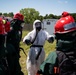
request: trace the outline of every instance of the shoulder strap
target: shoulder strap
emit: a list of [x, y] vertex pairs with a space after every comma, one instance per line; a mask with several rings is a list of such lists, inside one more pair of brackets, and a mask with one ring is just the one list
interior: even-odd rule
[[69, 59], [72, 64], [74, 63], [66, 53], [64, 51], [64, 53], [68, 59]]
[[30, 43], [33, 44], [36, 39], [36, 38], [38, 34], [37, 30], [36, 33], [36, 34], [32, 42]]
[[22, 30], [18, 31], [21, 33], [19, 33], [20, 37], [20, 42], [22, 38]]

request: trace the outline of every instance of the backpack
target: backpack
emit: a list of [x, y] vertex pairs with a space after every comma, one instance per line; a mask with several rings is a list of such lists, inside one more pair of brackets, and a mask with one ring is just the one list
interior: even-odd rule
[[58, 60], [59, 68], [59, 75], [76, 75], [76, 50], [71, 50], [73, 51], [56, 51]]
[[57, 60], [58, 62], [57, 57], [56, 51], [52, 51], [54, 52], [51, 52], [43, 63], [41, 64], [40, 69], [38, 72], [41, 74], [46, 75], [58, 75], [59, 73], [58, 63]]
[[76, 75], [76, 51], [62, 52], [64, 51], [54, 51], [50, 53], [46, 59], [40, 66], [40, 70], [38, 72], [39, 74], [46, 75]]

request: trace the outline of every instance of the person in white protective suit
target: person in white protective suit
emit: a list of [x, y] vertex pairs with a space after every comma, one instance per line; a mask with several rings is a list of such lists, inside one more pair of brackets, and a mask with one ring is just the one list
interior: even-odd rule
[[24, 37], [23, 42], [28, 45], [32, 44], [30, 47], [30, 51], [29, 51], [26, 63], [28, 72], [28, 75], [38, 75], [37, 72], [38, 71], [41, 64], [44, 60], [45, 58], [45, 52], [43, 47], [45, 43], [46, 39], [49, 43], [53, 43], [54, 39], [54, 36], [53, 35], [49, 35], [49, 33], [47, 31], [43, 30], [42, 29], [41, 21], [39, 20], [35, 20], [33, 24], [33, 28], [35, 28]]

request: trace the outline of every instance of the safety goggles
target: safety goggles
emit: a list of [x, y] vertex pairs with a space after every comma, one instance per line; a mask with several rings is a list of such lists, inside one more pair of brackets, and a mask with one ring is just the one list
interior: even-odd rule
[[41, 27], [41, 22], [36, 22], [35, 25], [35, 27]]
[[68, 30], [74, 28], [76, 28], [76, 23], [74, 22], [67, 24], [64, 26], [64, 30]]

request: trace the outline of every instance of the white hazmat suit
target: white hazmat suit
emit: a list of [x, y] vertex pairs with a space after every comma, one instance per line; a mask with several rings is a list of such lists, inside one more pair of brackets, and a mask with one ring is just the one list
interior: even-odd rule
[[[42, 23], [41, 22], [40, 20], [35, 20], [33, 24], [33, 28], [35, 28], [24, 37], [23, 42], [26, 43], [25, 40], [28, 40], [26, 39], [30, 40], [31, 43], [34, 39], [33, 45], [32, 43], [32, 46], [30, 47], [30, 51], [29, 51], [26, 63], [28, 72], [28, 75], [36, 75], [37, 71], [38, 71], [41, 64], [44, 60], [45, 58], [45, 52], [43, 47], [45, 43], [46, 39], [47, 41], [48, 39], [50, 43], [51, 42], [52, 44], [54, 40], [54, 36], [53, 35], [49, 35], [47, 31], [41, 29], [38, 33], [37, 36], [36, 35], [36, 28], [35, 24], [38, 22]], [[34, 41], [35, 36], [36, 36], [36, 39]], [[49, 37], [50, 39], [52, 36], [52, 39], [51, 39], [49, 40]], [[38, 56], [38, 59], [35, 58]], [[41, 50], [41, 52], [39, 51]], [[40, 52], [40, 54], [38, 53]], [[39, 57], [38, 55], [39, 54]]]

